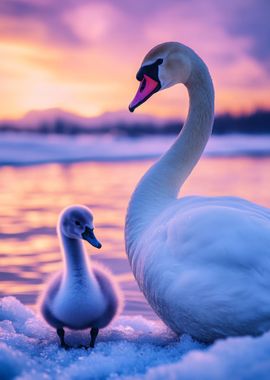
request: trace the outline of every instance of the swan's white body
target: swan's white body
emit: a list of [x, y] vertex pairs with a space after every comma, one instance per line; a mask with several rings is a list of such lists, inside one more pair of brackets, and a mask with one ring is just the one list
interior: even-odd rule
[[[82, 206], [73, 206], [66, 209], [60, 216], [58, 226], [58, 235], [60, 240], [64, 262], [64, 270], [55, 275], [48, 285], [41, 297], [40, 304], [42, 314], [46, 321], [53, 327], [57, 329], [65, 327], [76, 330], [90, 328], [102, 328], [108, 325], [119, 310], [121, 300], [118, 286], [109, 271], [101, 266], [90, 262], [84, 249], [80, 236], [80, 230], [76, 231], [78, 237], [72, 235], [67, 237], [71, 230], [70, 226], [67, 234], [63, 232], [67, 225], [72, 222], [73, 214], [78, 219], [83, 212], [86, 221], [90, 210]], [[74, 229], [79, 229], [84, 227], [71, 226]]]
[[[190, 49], [178, 43], [167, 43], [154, 48], [146, 57], [142, 65], [146, 65], [161, 57], [165, 62], [171, 51], [179, 53], [181, 64], [188, 62], [183, 71], [190, 72], [183, 81], [174, 66], [170, 84], [181, 82], [185, 84], [189, 92], [190, 102], [189, 114], [183, 129], [173, 145], [145, 175], [138, 185], [131, 199], [126, 220], [126, 248], [133, 272], [142, 291], [150, 304], [163, 321], [177, 333], [186, 333], [201, 341], [210, 342], [218, 338], [248, 334], [257, 335], [270, 329], [270, 210], [242, 199], [233, 197], [188, 197], [177, 199], [179, 189], [199, 159], [212, 130], [214, 93], [210, 76], [206, 67], [199, 57]], [[172, 66], [168, 65], [159, 73], [166, 83], [166, 70], [170, 71]]]

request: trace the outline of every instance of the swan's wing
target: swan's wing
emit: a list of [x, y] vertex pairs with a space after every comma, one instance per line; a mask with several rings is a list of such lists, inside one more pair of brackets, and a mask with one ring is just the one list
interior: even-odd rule
[[269, 250], [267, 246], [270, 238], [270, 209], [268, 209], [242, 199], [233, 197], [186, 197], [173, 202], [164, 212], [162, 212], [145, 232], [139, 249], [147, 249], [147, 254], [143, 256], [159, 255], [167, 257], [170, 254], [170, 259], [179, 257], [182, 263], [186, 256], [192, 255], [192, 260], [201, 259], [202, 255], [213, 255], [213, 261], [216, 257], [220, 261], [220, 255], [231, 256], [233, 260], [239, 258], [239, 262], [243, 263], [243, 259], [238, 256], [244, 253], [246, 261], [249, 253], [252, 260], [255, 256], [254, 251], [259, 250], [270, 254]]
[[[232, 318], [224, 324], [232, 331], [235, 322], [237, 332], [243, 318], [243, 330], [247, 319], [252, 323], [260, 316], [260, 323], [255, 326], [262, 331], [270, 327], [269, 319], [270, 313], [270, 215], [268, 210], [249, 203], [236, 207], [236, 200], [223, 199], [219, 201], [198, 203], [186, 208], [176, 203], [173, 210], [168, 210], [151, 228], [148, 232], [148, 237], [144, 236], [144, 246], [138, 247], [143, 250], [137, 263], [135, 271], [138, 282], [157, 312], [171, 316], [171, 320], [175, 321], [181, 314], [182, 326], [187, 322], [186, 328], [191, 328], [192, 323], [196, 324], [196, 319], [213, 330], [211, 326], [222, 326], [222, 331], [226, 334], [222, 321], [223, 318]], [[169, 308], [165, 313], [163, 308]]]
[[111, 274], [107, 268], [95, 262], [93, 265], [93, 269], [96, 278], [99, 284], [102, 293], [106, 303], [106, 309], [102, 316], [99, 317], [97, 323], [93, 322], [93, 325], [102, 328], [106, 326], [111, 322], [114, 317], [122, 311], [123, 305], [123, 296], [119, 286], [112, 274]]
[[62, 272], [57, 273], [51, 277], [45, 290], [42, 294], [40, 299], [39, 300], [39, 305], [41, 313], [45, 320], [52, 326], [56, 328], [58, 328], [64, 326], [63, 322], [59, 320], [59, 319], [55, 317], [52, 311], [52, 305], [56, 295], [59, 289], [62, 277]]

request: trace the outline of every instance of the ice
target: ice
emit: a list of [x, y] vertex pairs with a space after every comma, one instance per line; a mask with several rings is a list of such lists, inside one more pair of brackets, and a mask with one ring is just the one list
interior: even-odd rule
[[[155, 158], [165, 152], [172, 143], [176, 136], [148, 136], [137, 138], [120, 137], [107, 135], [79, 136], [67, 136], [23, 134], [6, 134], [2, 133], [0, 141], [0, 165], [29, 165], [42, 163], [59, 162], [100, 161], [107, 161]], [[257, 135], [228, 135], [224, 136], [212, 136], [208, 143], [205, 151], [205, 155], [216, 156], [239, 156], [244, 155], [261, 156], [270, 155], [270, 136]]]
[[[5, 297], [0, 300], [0, 380], [14, 379], [25, 380], [54, 379], [58, 380], [105, 379], [125, 379], [168, 380], [172, 379], [191, 380], [214, 380], [269, 379], [270, 363], [270, 332], [256, 338], [251, 337], [231, 338], [217, 342], [209, 346], [196, 342], [186, 335], [179, 338], [167, 329], [162, 323], [145, 319], [141, 316], [131, 317], [122, 316], [116, 320], [107, 328], [101, 331], [94, 349], [90, 350], [76, 348], [66, 351], [60, 348], [55, 332], [36, 314], [13, 297]], [[67, 331], [67, 341], [74, 346], [88, 342], [88, 332], [73, 332]]]

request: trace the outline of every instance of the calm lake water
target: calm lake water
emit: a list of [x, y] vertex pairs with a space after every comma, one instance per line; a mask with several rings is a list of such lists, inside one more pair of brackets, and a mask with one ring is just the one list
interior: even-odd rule
[[[49, 275], [61, 268], [61, 256], [55, 228], [60, 210], [72, 203], [86, 204], [94, 211], [96, 234], [103, 244], [102, 251], [96, 251], [87, 245], [87, 249], [92, 259], [103, 263], [110, 268], [119, 280], [125, 296], [125, 314], [141, 314], [148, 318], [156, 317], [142, 296], [133, 277], [125, 254], [123, 233], [125, 212], [130, 196], [137, 182], [153, 161], [141, 161], [105, 163], [50, 164], [27, 167], [0, 167], [0, 180], [1, 192], [0, 196], [1, 212], [0, 235], [0, 296], [14, 295], [23, 302], [34, 307], [37, 297]], [[270, 207], [270, 158], [240, 158], [203, 158], [198, 165], [182, 189], [181, 195], [193, 194], [212, 195], [237, 195]]]

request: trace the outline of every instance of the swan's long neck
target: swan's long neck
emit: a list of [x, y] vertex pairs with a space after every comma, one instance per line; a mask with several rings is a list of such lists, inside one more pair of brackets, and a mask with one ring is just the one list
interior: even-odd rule
[[96, 280], [89, 260], [83, 246], [81, 240], [69, 238], [63, 234], [58, 230], [58, 234], [61, 242], [61, 246], [64, 262], [64, 273], [63, 280], [66, 285], [76, 283], [84, 284], [84, 283], [96, 285]]
[[214, 91], [212, 81], [207, 68], [203, 61], [197, 55], [190, 77], [186, 84], [189, 95], [190, 102], [188, 116], [182, 129], [175, 142], [165, 154], [148, 171], [141, 180], [132, 196], [127, 214], [126, 225], [126, 242], [128, 251], [130, 246], [150, 223], [172, 200], [176, 199], [178, 193], [182, 185], [185, 181], [198, 161], [204, 149], [212, 130], [214, 110]]

